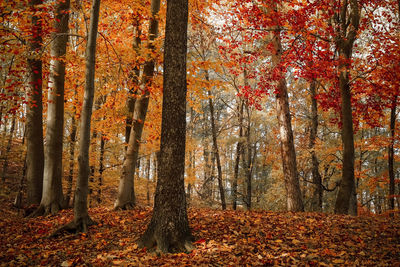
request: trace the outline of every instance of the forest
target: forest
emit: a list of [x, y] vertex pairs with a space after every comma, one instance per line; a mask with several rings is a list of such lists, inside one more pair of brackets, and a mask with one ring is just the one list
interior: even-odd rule
[[400, 136], [398, 132], [400, 93], [400, 0], [164, 0], [18, 0], [0, 2], [0, 266], [48, 265], [53, 266], [206, 266], [339, 265], [384, 266], [400, 264]]

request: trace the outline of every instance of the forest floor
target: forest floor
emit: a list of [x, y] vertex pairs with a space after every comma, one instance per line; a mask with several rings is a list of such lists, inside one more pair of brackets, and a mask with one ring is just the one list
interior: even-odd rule
[[400, 218], [391, 219], [383, 216], [366, 216], [358, 217], [331, 215], [320, 213], [297, 213], [258, 211], [247, 212], [189, 208], [189, 218], [195, 240], [195, 249], [190, 253], [157, 255], [138, 248], [135, 242], [144, 231], [151, 217], [151, 208], [143, 207], [128, 211], [114, 211], [110, 207], [96, 207], [89, 210], [91, 216], [99, 225], [89, 227], [88, 234], [62, 234], [57, 237], [48, 238], [52, 232], [71, 220], [73, 216], [72, 210], [64, 210], [57, 215], [30, 219], [26, 218], [12, 205], [15, 189], [2, 186], [0, 197], [0, 266], [188, 266], [260, 266], [283, 265], [340, 266], [344, 265], [359, 266], [400, 266]]

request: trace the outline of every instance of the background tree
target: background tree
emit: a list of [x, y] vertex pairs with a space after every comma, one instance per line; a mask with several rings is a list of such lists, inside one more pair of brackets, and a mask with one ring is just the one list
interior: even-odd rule
[[42, 21], [38, 14], [40, 6], [44, 2], [41, 0], [32, 0], [28, 2], [32, 11], [31, 22], [31, 37], [28, 41], [30, 52], [28, 60], [29, 75], [27, 96], [28, 102], [27, 107], [26, 122], [27, 164], [27, 204], [39, 204], [42, 196], [44, 159], [43, 134], [43, 118], [42, 95], [42, 62], [41, 58], [42, 50]]
[[45, 155], [42, 198], [39, 208], [33, 215], [35, 216], [40, 215], [55, 214], [61, 209], [65, 207], [64, 198], [62, 188], [62, 166], [63, 144], [64, 118], [64, 95], [65, 73], [65, 59], [67, 46], [69, 27], [68, 28], [70, 0], [61, 0], [56, 2], [55, 11], [55, 15], [54, 32], [52, 36], [51, 52], [50, 73], [48, 99], [46, 137]]
[[[143, 129], [146, 118], [150, 94], [150, 88], [154, 71], [155, 63], [155, 59], [151, 58], [148, 58], [144, 66], [142, 80], [140, 86], [140, 91], [136, 94], [140, 97], [134, 102], [134, 109], [132, 121], [133, 122], [131, 130], [125, 159], [119, 187], [118, 197], [114, 206], [117, 209], [125, 209], [135, 207], [134, 174], [138, 158]], [[158, 34], [158, 22], [157, 15], [160, 9], [160, 0], [152, 0], [151, 5], [151, 17], [149, 25], [149, 43], [147, 48], [150, 50], [150, 53], [154, 53], [155, 47], [153, 43]]]

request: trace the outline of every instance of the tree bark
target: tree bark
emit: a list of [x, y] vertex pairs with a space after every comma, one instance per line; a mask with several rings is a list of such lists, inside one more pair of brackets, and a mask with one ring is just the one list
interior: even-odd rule
[[347, 4], [342, 4], [339, 15], [337, 16], [336, 21], [340, 27], [340, 31], [336, 39], [336, 45], [339, 51], [339, 64], [338, 68], [339, 74], [339, 85], [341, 96], [341, 110], [342, 126], [341, 131], [343, 150], [343, 158], [342, 177], [335, 205], [335, 214], [349, 214], [349, 211], [353, 211], [353, 216], [356, 211], [356, 207], [350, 208], [350, 204], [355, 202], [351, 200], [352, 194], [356, 194], [355, 190], [354, 175], [354, 139], [353, 126], [350, 82], [349, 75], [351, 67], [350, 62], [351, 61], [353, 45], [356, 38], [360, 18], [358, 0], [349, 0], [350, 6], [349, 8]]
[[43, 187], [44, 152], [43, 141], [43, 123], [42, 88], [42, 62], [40, 57], [42, 46], [42, 27], [41, 18], [34, 13], [36, 11], [39, 5], [43, 4], [43, 0], [30, 0], [29, 4], [33, 11], [31, 27], [32, 35], [33, 36], [28, 42], [30, 51], [30, 55], [28, 59], [29, 78], [28, 81], [29, 86], [27, 94], [28, 101], [26, 119], [26, 131], [27, 155], [26, 159], [27, 163], [27, 205], [39, 204], [41, 200]]
[[236, 152], [234, 170], [234, 175], [232, 189], [232, 206], [233, 210], [237, 210], [237, 196], [238, 178], [239, 172], [240, 156], [242, 153], [243, 141], [242, 143], [243, 131], [243, 115], [244, 103], [243, 99], [239, 99], [238, 112], [239, 135], [239, 139], [236, 148]]
[[74, 111], [72, 115], [71, 122], [71, 130], [69, 140], [70, 138], [69, 145], [69, 174], [67, 180], [67, 191], [65, 199], [66, 205], [69, 206], [71, 198], [73, 181], [74, 171], [75, 159], [75, 147], [77, 131], [76, 119], [76, 108], [74, 105]]
[[[126, 144], [129, 144], [129, 139], [132, 126], [134, 112], [136, 99], [135, 94], [136, 96], [139, 83], [140, 69], [140, 65], [137, 63], [134, 68], [132, 74], [133, 87], [129, 92], [127, 103], [127, 110], [128, 112], [126, 120], [126, 125], [125, 140]], [[139, 23], [139, 19], [138, 18], [135, 22], [134, 29], [134, 35], [135, 37], [133, 41], [133, 48], [138, 55], [140, 53], [141, 37], [140, 39], [141, 32]]]
[[[217, 164], [218, 180], [218, 185], [221, 201], [221, 206], [222, 210], [225, 210], [226, 208], [225, 194], [223, 185], [222, 176], [222, 169], [220, 160], [220, 156], [218, 147], [217, 138], [217, 132], [214, 114], [214, 107], [211, 94], [211, 91], [208, 91], [208, 95], [209, 99], [208, 98], [210, 113], [211, 123], [211, 127], [213, 143], [213, 153], [216, 159]], [[206, 79], [208, 80], [208, 72], [206, 75]]]
[[[136, 167], [136, 163], [138, 158], [140, 145], [144, 123], [146, 118], [149, 101], [150, 93], [147, 87], [150, 86], [154, 72], [155, 63], [154, 59], [149, 59], [145, 64], [143, 72], [143, 77], [141, 83], [140, 98], [135, 103], [135, 108], [133, 118], [133, 129], [130, 130], [130, 136], [122, 173], [119, 186], [119, 190], [117, 199], [114, 205], [114, 209], [128, 209], [134, 207], [136, 203], [134, 188], [134, 174]], [[149, 41], [148, 49], [155, 50], [153, 43], [158, 33], [158, 21], [156, 17], [160, 9], [160, 0], [152, 0], [151, 7], [152, 16], [149, 27]]]
[[43, 192], [41, 202], [39, 208], [31, 215], [36, 216], [55, 214], [66, 206], [64, 199], [62, 185], [62, 164], [63, 142], [64, 118], [64, 95], [65, 73], [65, 58], [67, 47], [68, 38], [67, 34], [69, 30], [68, 26], [70, 2], [69, 0], [57, 1], [55, 9], [55, 18], [53, 40], [51, 47], [51, 52], [50, 73], [48, 99], [47, 124], [43, 183]]
[[[276, 107], [279, 127], [280, 131], [281, 153], [285, 186], [287, 202], [287, 211], [304, 211], [304, 208], [297, 169], [296, 157], [292, 127], [291, 122], [291, 118], [285, 74], [281, 71], [276, 90]], [[272, 60], [274, 68], [279, 68], [283, 51], [280, 34], [281, 32], [280, 27], [278, 24], [273, 33], [274, 34], [273, 38], [274, 52], [272, 55]], [[274, 10], [277, 11], [277, 4], [274, 2]]]
[[89, 188], [88, 183], [90, 171], [89, 166], [89, 157], [90, 137], [91, 119], [95, 87], [94, 79], [95, 75], [96, 43], [98, 27], [100, 4], [100, 0], [93, 0], [92, 4], [89, 34], [86, 50], [86, 73], [85, 77], [86, 81], [84, 93], [84, 100], [81, 115], [79, 152], [78, 163], [79, 164], [77, 184], [75, 192], [74, 213], [74, 220], [72, 223], [73, 228], [78, 232], [87, 232], [87, 226], [94, 224], [88, 213], [87, 201]]
[[[398, 96], [396, 95], [393, 97], [391, 109], [390, 126], [390, 143], [388, 147], [388, 160], [389, 182], [389, 209], [394, 212], [395, 206], [395, 182], [394, 161], [394, 150], [395, 136], [396, 116], [397, 100]], [[392, 211], [389, 215], [393, 218], [394, 214]]]
[[160, 170], [157, 184], [153, 214], [147, 229], [138, 242], [140, 247], [152, 248], [156, 245], [158, 251], [163, 253], [187, 251], [192, 249], [192, 238], [187, 215], [184, 182], [185, 154], [186, 116], [186, 93], [187, 89], [186, 74], [188, 8], [188, 0], [168, 0], [167, 6], [164, 59], [164, 82], [162, 115]]
[[16, 114], [14, 112], [12, 119], [10, 131], [7, 143], [6, 149], [4, 155], [4, 161], [2, 171], [2, 180], [4, 184], [6, 180], [6, 179], [8, 164], [8, 157], [11, 150], [13, 137], [14, 135], [16, 118]]
[[323, 194], [322, 179], [319, 170], [319, 162], [315, 150], [315, 143], [317, 138], [318, 124], [318, 109], [316, 95], [317, 97], [317, 91], [316, 82], [317, 81], [313, 80], [310, 85], [311, 103], [311, 127], [310, 134], [309, 147], [311, 155], [312, 167], [312, 179], [314, 188], [311, 201], [311, 211], [322, 212], [322, 200]]

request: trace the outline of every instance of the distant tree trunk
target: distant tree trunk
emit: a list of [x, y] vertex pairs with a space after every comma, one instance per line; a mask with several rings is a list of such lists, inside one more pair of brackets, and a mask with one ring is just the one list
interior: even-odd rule
[[[69, 174], [67, 180], [67, 191], [65, 199], [66, 205], [69, 206], [71, 201], [72, 188], [73, 182], [74, 171], [75, 159], [75, 147], [77, 131], [76, 118], [76, 108], [74, 104], [73, 111], [74, 111], [72, 115], [71, 122], [71, 127], [69, 139]], [[75, 99], [76, 97], [76, 90], [75, 92]]]
[[139, 246], [150, 249], [157, 245], [157, 250], [163, 253], [187, 251], [193, 248], [191, 244], [192, 238], [187, 215], [184, 181], [185, 155], [186, 115], [186, 93], [187, 89], [186, 72], [187, 37], [188, 9], [188, 0], [169, 0], [167, 4], [164, 57], [164, 82], [162, 114], [160, 170], [157, 184], [153, 214], [147, 229], [139, 241]]
[[146, 186], [146, 196], [147, 204], [150, 205], [150, 178], [151, 162], [151, 155], [149, 155], [147, 160], [146, 171], [146, 179], [147, 177]]
[[4, 184], [6, 180], [6, 179], [8, 164], [8, 157], [11, 150], [13, 137], [15, 129], [16, 115], [17, 114], [13, 114], [12, 119], [10, 131], [9, 136], [7, 143], [6, 150], [4, 156], [4, 160], [2, 172], [2, 180]]
[[[136, 99], [135, 94], [136, 96], [139, 83], [140, 69], [140, 65], [137, 63], [134, 68], [132, 74], [132, 82], [134, 86], [129, 92], [127, 103], [127, 110], [128, 112], [126, 120], [126, 127], [125, 140], [126, 144], [128, 144], [131, 130], [132, 126], [134, 111]], [[141, 37], [140, 39], [141, 32], [138, 18], [135, 22], [134, 29], [134, 33], [133, 48], [138, 55], [140, 53]]]
[[87, 227], [95, 223], [89, 218], [88, 209], [88, 200], [87, 202], [89, 188], [88, 184], [90, 171], [89, 166], [89, 157], [90, 137], [91, 119], [93, 104], [95, 85], [95, 77], [96, 43], [98, 27], [100, 4], [100, 0], [93, 0], [92, 5], [88, 39], [86, 49], [86, 81], [84, 93], [84, 100], [81, 115], [79, 152], [78, 163], [79, 168], [74, 200], [74, 220], [69, 224], [64, 227], [68, 230], [74, 230], [77, 232], [87, 232]]
[[315, 150], [315, 143], [317, 138], [318, 126], [318, 113], [317, 98], [316, 100], [317, 93], [316, 82], [317, 81], [313, 80], [310, 85], [311, 101], [311, 128], [310, 133], [309, 148], [311, 152], [312, 170], [312, 179], [314, 188], [312, 197], [311, 202], [311, 211], [322, 212], [322, 200], [323, 194], [322, 179], [319, 170], [319, 162]]
[[[225, 196], [222, 178], [222, 171], [219, 152], [217, 140], [217, 132], [215, 120], [214, 115], [214, 107], [211, 94], [211, 91], [208, 91], [209, 100], [208, 98], [210, 113], [211, 123], [211, 127], [213, 143], [213, 153], [216, 159], [217, 164], [218, 178], [218, 184], [221, 201], [221, 206], [224, 211], [226, 208]], [[208, 81], [208, 72], [206, 75]]]
[[336, 22], [340, 29], [336, 37], [336, 45], [339, 51], [339, 64], [338, 68], [339, 74], [339, 85], [341, 96], [341, 113], [342, 125], [341, 130], [343, 149], [343, 158], [342, 177], [335, 205], [335, 214], [348, 214], [351, 210], [356, 216], [357, 207], [350, 208], [350, 204], [355, 202], [350, 200], [355, 193], [354, 172], [354, 145], [353, 122], [352, 116], [351, 93], [349, 74], [351, 67], [351, 61], [353, 45], [356, 38], [359, 26], [360, 14], [358, 0], [349, 0], [349, 5], [345, 4], [340, 7], [340, 14], [336, 16]]
[[100, 147], [99, 167], [99, 169], [98, 186], [97, 191], [97, 203], [101, 204], [102, 200], [101, 198], [103, 181], [104, 163], [104, 158], [105, 150], [106, 138], [104, 134], [102, 132], [101, 136]]
[[[246, 175], [246, 204], [247, 210], [250, 210], [252, 205], [251, 206], [252, 194], [252, 149], [250, 137], [251, 132], [250, 131], [250, 121], [248, 121], [248, 124], [245, 131], [246, 141], [247, 161], [246, 160], [243, 152], [243, 160], [245, 164], [244, 166]], [[250, 120], [250, 115], [249, 118]]]
[[[128, 209], [134, 207], [136, 203], [134, 188], [134, 174], [138, 157], [142, 133], [147, 112], [150, 94], [149, 90], [147, 88], [151, 82], [154, 72], [155, 63], [154, 59], [149, 59], [144, 66], [143, 75], [141, 86], [140, 98], [136, 100], [133, 118], [133, 129], [130, 130], [130, 136], [122, 173], [119, 186], [119, 190], [117, 199], [114, 205], [114, 209]], [[148, 49], [155, 50], [153, 42], [158, 33], [158, 21], [156, 17], [160, 8], [160, 0], [152, 0], [151, 7], [152, 16], [149, 27], [149, 41]]]
[[[396, 115], [397, 99], [398, 95], [395, 95], [392, 101], [391, 113], [390, 122], [390, 136], [391, 138], [390, 143], [388, 147], [388, 159], [389, 181], [389, 209], [392, 211], [395, 209], [395, 182], [394, 161], [394, 149], [395, 137]], [[390, 215], [392, 218], [395, 214], [391, 211]]]
[[[296, 161], [296, 157], [292, 127], [287, 88], [285, 73], [280, 73], [281, 77], [279, 79], [276, 90], [276, 106], [278, 121], [280, 132], [281, 154], [287, 201], [287, 211], [304, 211], [304, 207], [301, 193]], [[272, 55], [272, 62], [275, 67], [279, 67], [283, 51], [280, 34], [281, 33], [280, 26], [278, 26], [274, 31], [273, 46], [274, 44], [275, 51]], [[274, 4], [274, 9], [277, 10], [277, 3]]]
[[[31, 25], [32, 37], [28, 43], [31, 54], [28, 59], [29, 78], [28, 81], [29, 86], [27, 94], [28, 102], [27, 107], [26, 120], [27, 166], [27, 205], [39, 204], [41, 200], [43, 187], [44, 152], [43, 141], [43, 123], [42, 88], [42, 62], [39, 55], [40, 55], [42, 47], [42, 27], [41, 18], [34, 13], [33, 12]], [[38, 10], [38, 6], [43, 4], [43, 0], [30, 0], [29, 4], [34, 11]]]
[[235, 162], [234, 167], [234, 175], [232, 189], [232, 206], [233, 210], [237, 210], [237, 197], [238, 177], [239, 173], [240, 155], [242, 154], [243, 144], [242, 140], [241, 140], [243, 136], [243, 115], [244, 103], [243, 99], [240, 99], [239, 102], [238, 109], [239, 139], [237, 143], [236, 150]]
[[58, 1], [55, 8], [55, 21], [54, 25], [55, 31], [51, 48], [50, 77], [49, 81], [48, 104], [45, 153], [43, 185], [43, 192], [41, 202], [39, 208], [31, 216], [38, 216], [51, 214], [55, 214], [61, 209], [65, 208], [65, 205], [62, 186], [62, 164], [63, 142], [64, 118], [64, 95], [65, 73], [65, 58], [68, 38], [67, 34], [69, 30], [68, 26], [70, 2], [70, 0]]

